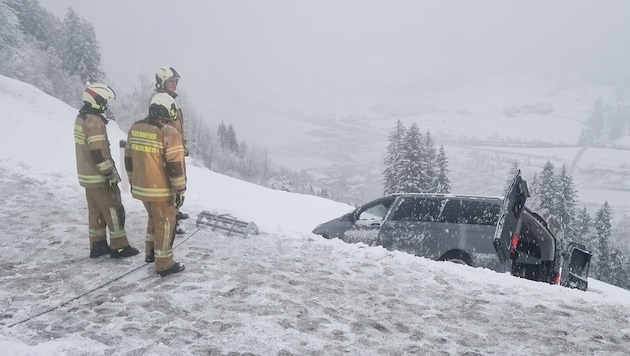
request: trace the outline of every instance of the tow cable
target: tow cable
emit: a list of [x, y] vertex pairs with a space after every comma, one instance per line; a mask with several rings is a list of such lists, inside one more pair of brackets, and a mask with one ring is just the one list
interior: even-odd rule
[[[7, 326], [11, 328], [17, 325], [24, 323], [33, 319], [49, 313], [62, 307], [87, 295], [108, 285], [121, 279], [126, 276], [131, 274], [144, 267], [150, 264], [150, 262], [146, 262], [126, 272], [115, 278], [97, 286], [81, 294], [43, 311], [37, 314], [27, 317], [27, 318]], [[173, 247], [173, 251], [183, 244], [203, 228], [201, 226], [191, 233], [175, 246]]]

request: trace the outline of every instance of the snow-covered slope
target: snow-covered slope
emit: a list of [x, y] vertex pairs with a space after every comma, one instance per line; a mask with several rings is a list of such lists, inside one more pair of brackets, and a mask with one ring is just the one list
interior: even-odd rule
[[[433, 261], [383, 249], [323, 239], [309, 232], [315, 225], [350, 210], [350, 206], [310, 196], [274, 191], [229, 178], [189, 164], [189, 186], [184, 210], [193, 216], [187, 223], [188, 233], [175, 241], [175, 258], [188, 266], [186, 272], [160, 279], [140, 256], [123, 260], [89, 259], [84, 195], [75, 178], [72, 124], [77, 111], [22, 83], [0, 76], [0, 123], [0, 183], [3, 189], [0, 213], [0, 346], [6, 355], [218, 355], [237, 354], [260, 355], [505, 355], [577, 355], [626, 355], [630, 353], [630, 292], [591, 280], [589, 291], [585, 292], [524, 280], [486, 270]], [[194, 217], [202, 210], [226, 213], [258, 223], [262, 233], [247, 239], [195, 227]], [[126, 192], [122, 195], [127, 211], [127, 228], [132, 244], [142, 249], [145, 221], [143, 206]], [[113, 147], [124, 135], [112, 121], [107, 127]]]

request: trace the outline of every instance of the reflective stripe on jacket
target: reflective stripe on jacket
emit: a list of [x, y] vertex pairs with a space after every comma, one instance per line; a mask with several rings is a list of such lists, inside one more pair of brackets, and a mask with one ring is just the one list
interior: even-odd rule
[[75, 121], [74, 133], [77, 171], [80, 185], [87, 188], [105, 188], [109, 187], [106, 181], [106, 177], [118, 177], [118, 173], [111, 157], [110, 146], [107, 134], [106, 125], [107, 121], [101, 114], [80, 112]]
[[125, 166], [131, 186], [131, 190], [133, 197], [143, 201], [167, 201], [173, 198], [176, 192], [185, 191], [186, 187], [184, 150], [181, 133], [161, 119], [147, 118], [134, 123], [129, 131], [125, 152]]

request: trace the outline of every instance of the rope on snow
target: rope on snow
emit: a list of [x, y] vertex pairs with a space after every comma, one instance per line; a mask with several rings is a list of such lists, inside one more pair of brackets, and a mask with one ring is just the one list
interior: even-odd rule
[[[146, 261], [145, 263], [128, 271], [113, 279], [95, 287], [94, 288], [63, 302], [55, 306], [49, 308], [37, 314], [28, 317], [20, 321], [14, 323], [8, 326], [9, 329], [15, 326], [26, 322], [43, 315], [47, 314], [64, 306], [89, 294], [106, 286], [123, 278], [124, 277], [133, 273], [151, 263]], [[174, 250], [183, 244], [188, 240], [194, 235], [202, 229], [202, 227], [199, 227], [180, 242], [172, 248]]]

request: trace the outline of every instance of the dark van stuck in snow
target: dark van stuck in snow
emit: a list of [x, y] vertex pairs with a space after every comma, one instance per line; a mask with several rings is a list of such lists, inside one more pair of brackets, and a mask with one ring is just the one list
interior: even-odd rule
[[526, 183], [518, 171], [508, 188], [505, 197], [498, 197], [448, 194], [408, 193], [392, 194], [372, 201], [340, 217], [317, 226], [312, 232], [327, 238], [338, 238], [349, 243], [361, 242], [371, 246], [382, 246], [390, 250], [395, 250], [440, 261], [450, 261], [476, 267], [484, 267], [500, 272], [510, 271], [513, 276], [586, 290], [591, 253], [582, 246], [572, 242], [566, 242], [554, 235], [543, 218], [524, 205], [529, 194]]

